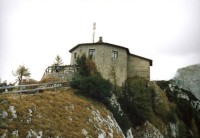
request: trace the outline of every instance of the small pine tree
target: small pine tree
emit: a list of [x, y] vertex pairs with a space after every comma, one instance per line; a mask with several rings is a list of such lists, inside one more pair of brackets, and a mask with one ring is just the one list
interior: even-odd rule
[[63, 63], [62, 58], [58, 55], [57, 55], [53, 64], [53, 66], [59, 66], [63, 65]]
[[89, 68], [88, 67], [86, 63], [86, 59], [87, 59], [85, 55], [80, 56], [82, 57], [77, 57], [76, 62], [78, 69], [78, 74], [83, 77], [89, 76], [90, 74]]
[[93, 60], [89, 59], [86, 59], [85, 63], [86, 61], [86, 65], [90, 75], [92, 76], [96, 75], [100, 75], [99, 74], [96, 67], [95, 62], [94, 64]]

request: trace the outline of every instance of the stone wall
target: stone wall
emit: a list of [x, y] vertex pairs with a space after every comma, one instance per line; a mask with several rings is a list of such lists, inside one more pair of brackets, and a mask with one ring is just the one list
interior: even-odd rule
[[55, 81], [66, 82], [71, 80], [75, 72], [75, 67], [71, 66], [66, 66], [64, 69], [64, 70], [57, 72], [54, 71], [50, 72], [45, 72], [41, 80], [42, 81], [52, 82]]
[[148, 80], [150, 80], [150, 62], [147, 60], [137, 56], [131, 55], [129, 55], [128, 58], [128, 77], [131, 77], [129, 78], [136, 76], [138, 76], [146, 78]]
[[[75, 63], [75, 54], [76, 52], [76, 57], [80, 56], [83, 54], [85, 54], [88, 58], [89, 49], [95, 49], [95, 56], [93, 59], [97, 67], [97, 69], [102, 75], [105, 79], [109, 79], [112, 83], [115, 83], [120, 86], [123, 84], [127, 77], [127, 51], [123, 48], [113, 46], [100, 43], [101, 44], [89, 45], [82, 45], [73, 50], [71, 54], [71, 65], [74, 65]], [[112, 55], [113, 50], [117, 51], [118, 53], [118, 58], [113, 58]]]
[[[127, 77], [131, 77], [138, 76], [146, 78], [148, 80], [150, 80], [150, 67], [152, 63], [152, 61], [143, 57], [142, 57], [129, 53], [129, 51], [127, 48], [107, 43], [90, 43], [86, 44], [80, 44], [75, 47], [71, 50], [70, 49], [71, 55], [71, 65], [74, 65], [77, 57], [79, 56], [79, 57], [84, 54], [88, 57], [89, 57], [89, 49], [94, 49], [95, 51], [95, 57], [92, 58], [96, 65], [97, 69], [102, 75], [105, 79], [109, 79], [113, 84], [118, 84], [116, 85], [121, 86], [127, 78]], [[118, 56], [117, 58], [113, 58], [113, 50], [118, 52]]]

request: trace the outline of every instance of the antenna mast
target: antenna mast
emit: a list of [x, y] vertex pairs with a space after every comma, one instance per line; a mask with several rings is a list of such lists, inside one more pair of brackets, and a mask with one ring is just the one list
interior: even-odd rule
[[95, 35], [96, 23], [94, 21], [93, 26], [93, 40], [92, 38], [94, 44]]

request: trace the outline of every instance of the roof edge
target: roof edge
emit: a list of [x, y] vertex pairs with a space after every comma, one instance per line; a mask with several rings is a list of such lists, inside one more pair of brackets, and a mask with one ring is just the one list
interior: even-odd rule
[[150, 66], [154, 65], [153, 64], [153, 60], [137, 55], [129, 53], [131, 54], [128, 55], [133, 56], [147, 60], [150, 62]]
[[100, 43], [98, 42], [96, 43], [82, 43], [77, 45], [68, 51], [71, 53], [74, 49], [75, 49], [80, 46], [85, 45], [98, 45], [103, 44], [112, 46], [124, 49], [126, 50], [128, 54], [130, 54], [129, 49], [125, 47], [113, 44], [104, 42]]
[[140, 56], [130, 53], [129, 49], [125, 47], [113, 44], [104, 42], [99, 42], [95, 43], [82, 43], [77, 45], [68, 51], [71, 53], [72, 51], [80, 46], [87, 45], [98, 45], [103, 44], [112, 46], [120, 48], [125, 49], [128, 55], [133, 56], [147, 60], [150, 62], [150, 66], [154, 65], [153, 64], [153, 61], [150, 59]]

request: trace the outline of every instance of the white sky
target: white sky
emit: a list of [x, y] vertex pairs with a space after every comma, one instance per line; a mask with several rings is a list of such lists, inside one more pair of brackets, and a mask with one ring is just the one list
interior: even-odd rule
[[93, 22], [96, 22], [96, 36], [95, 40], [97, 41], [99, 36], [103, 36], [104, 42], [111, 43], [129, 48], [130, 52], [153, 60], [153, 65], [151, 68], [151, 80], [171, 79], [178, 68], [193, 64], [200, 63], [200, 0], [110, 0], [0, 0], [0, 76], [1, 80], [15, 81], [15, 79], [12, 74], [20, 65], [24, 65], [30, 69], [32, 79], [40, 80], [47, 66], [52, 64], [57, 54], [61, 56], [65, 64], [70, 64], [70, 53], [68, 52], [71, 48], [80, 43], [85, 43], [92, 42], [92, 34]]

